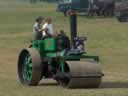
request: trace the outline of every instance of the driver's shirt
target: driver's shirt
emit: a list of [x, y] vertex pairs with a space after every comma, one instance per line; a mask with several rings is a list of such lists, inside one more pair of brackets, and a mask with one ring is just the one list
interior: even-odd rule
[[[55, 34], [54, 33], [53, 29], [53, 25], [51, 24], [45, 23], [42, 28], [43, 29], [47, 29], [47, 33], [51, 35]], [[47, 36], [46, 32], [44, 30], [43, 32], [43, 36]]]

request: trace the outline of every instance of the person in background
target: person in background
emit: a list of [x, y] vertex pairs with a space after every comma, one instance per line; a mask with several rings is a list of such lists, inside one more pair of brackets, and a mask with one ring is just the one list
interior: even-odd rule
[[50, 18], [46, 18], [44, 25], [42, 27], [43, 31], [44, 29], [43, 33], [43, 37], [53, 37], [54, 36], [54, 32], [52, 23], [52, 19], [49, 17]]
[[42, 31], [41, 25], [43, 21], [44, 18], [40, 16], [38, 16], [35, 21], [34, 25], [33, 26], [33, 40], [41, 40], [42, 39], [42, 35], [43, 29]]

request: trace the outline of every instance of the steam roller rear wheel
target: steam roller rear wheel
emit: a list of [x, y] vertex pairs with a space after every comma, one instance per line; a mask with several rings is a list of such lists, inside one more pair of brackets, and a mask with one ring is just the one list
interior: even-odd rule
[[96, 62], [86, 61], [70, 61], [68, 62], [67, 63], [69, 68], [69, 72], [63, 75], [63, 78], [60, 79], [59, 82], [61, 86], [69, 88], [98, 88], [100, 86], [103, 74], [100, 67], [99, 66]]
[[23, 49], [20, 54], [19, 56], [18, 63], [18, 73], [19, 79], [22, 84], [29, 85], [37, 85], [39, 83], [42, 73], [42, 66], [41, 61], [42, 63], [40, 55], [37, 50], [30, 48], [26, 48], [28, 49]]

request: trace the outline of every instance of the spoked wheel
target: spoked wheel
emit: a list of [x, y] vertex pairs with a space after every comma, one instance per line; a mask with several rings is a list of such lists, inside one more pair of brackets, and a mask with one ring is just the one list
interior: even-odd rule
[[100, 86], [103, 74], [99, 66], [99, 65], [94, 62], [82, 61], [70, 61], [68, 62], [67, 63], [69, 68], [69, 72], [64, 74], [61, 74], [59, 79], [59, 83], [62, 87], [71, 88], [98, 88]]
[[42, 63], [40, 55], [37, 50], [30, 48], [26, 48], [28, 49], [23, 49], [20, 54], [19, 56], [18, 63], [18, 75], [21, 83], [27, 85], [37, 85], [39, 83], [42, 73]]

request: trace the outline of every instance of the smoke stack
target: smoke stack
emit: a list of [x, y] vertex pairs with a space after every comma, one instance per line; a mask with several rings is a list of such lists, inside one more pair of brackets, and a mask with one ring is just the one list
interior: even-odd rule
[[70, 30], [71, 34], [70, 32], [71, 38], [71, 43], [74, 48], [75, 46], [75, 40], [74, 40], [77, 36], [77, 16], [75, 11], [71, 10], [68, 12], [68, 13], [70, 17]]

